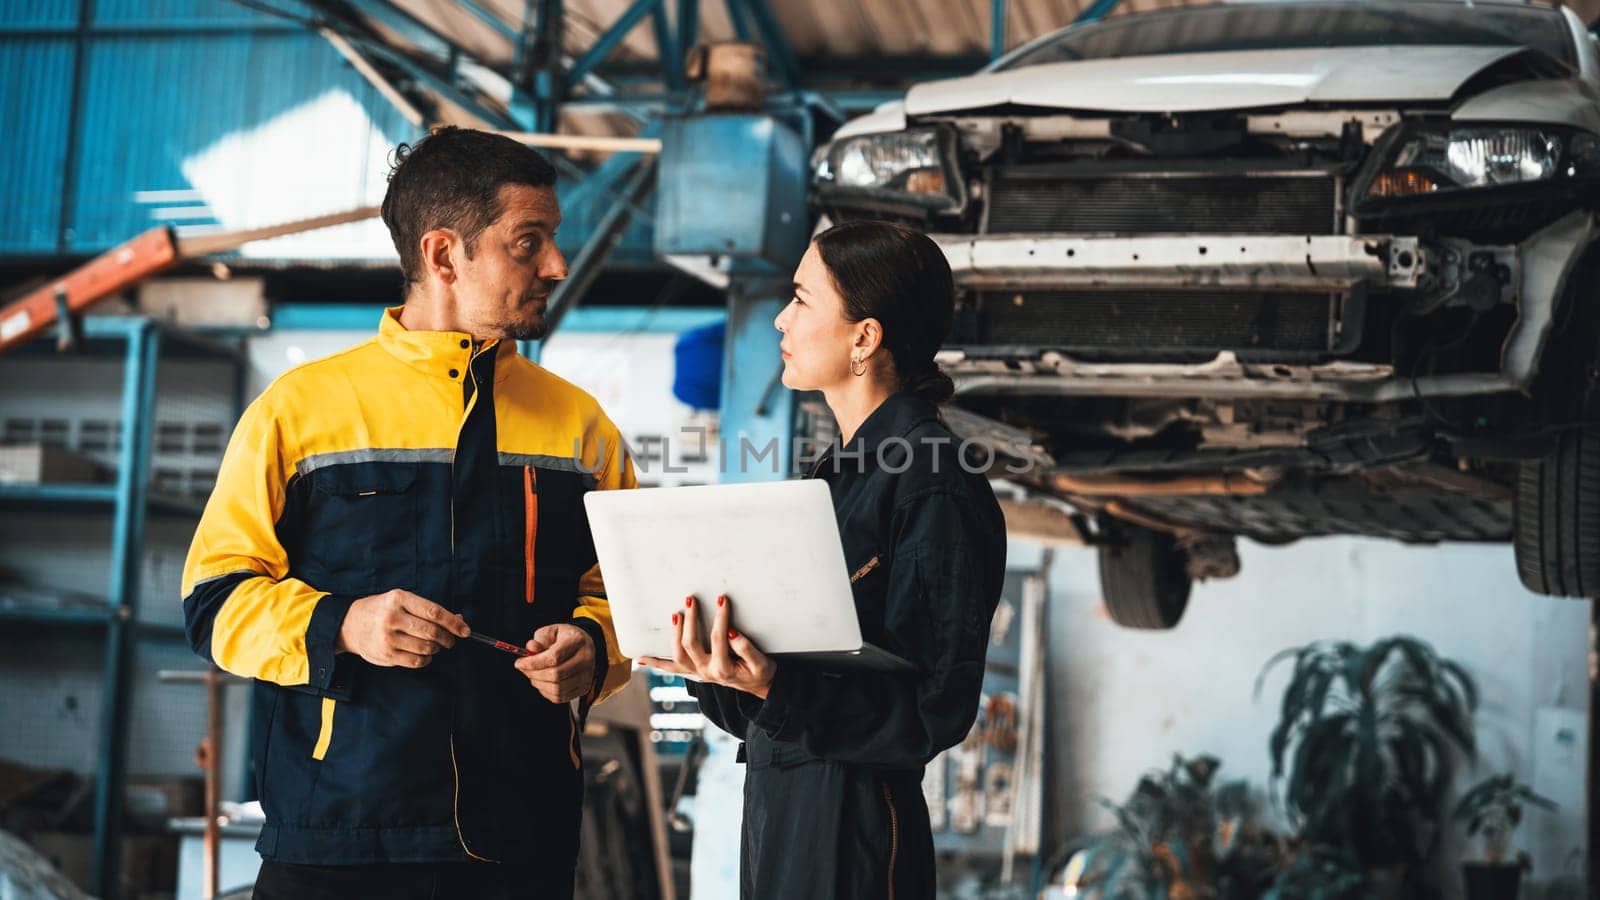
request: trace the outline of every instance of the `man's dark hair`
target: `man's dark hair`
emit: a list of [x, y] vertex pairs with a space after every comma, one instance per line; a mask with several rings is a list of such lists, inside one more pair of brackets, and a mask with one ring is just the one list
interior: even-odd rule
[[450, 126], [438, 129], [414, 144], [401, 143], [395, 151], [381, 214], [399, 255], [402, 271], [408, 285], [422, 280], [424, 270], [419, 247], [420, 236], [431, 230], [446, 227], [462, 236], [469, 259], [482, 232], [503, 213], [498, 192], [507, 184], [552, 188], [557, 178], [555, 168], [537, 152], [505, 136]]
[[947, 259], [933, 239], [904, 225], [883, 221], [856, 221], [833, 226], [813, 239], [820, 257], [842, 299], [845, 319], [853, 323], [874, 317], [882, 325], [884, 345], [892, 358], [901, 391], [917, 395], [936, 405], [953, 395], [953, 381], [941, 371], [933, 358], [952, 327], [954, 306], [954, 282]]

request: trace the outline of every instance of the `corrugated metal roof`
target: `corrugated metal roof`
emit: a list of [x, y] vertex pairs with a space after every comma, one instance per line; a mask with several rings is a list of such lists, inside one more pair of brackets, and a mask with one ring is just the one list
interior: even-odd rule
[[[283, 25], [284, 20], [237, 3], [214, 0], [94, 0], [92, 20], [96, 25], [121, 26], [158, 24], [171, 27], [182, 27], [188, 25], [229, 25], [243, 27]], [[279, 0], [274, 7], [296, 14], [304, 15], [307, 9], [295, 0]]]
[[0, 5], [0, 24], [12, 28], [38, 28], [75, 25], [78, 18], [78, 3], [61, 0], [8, 0]]
[[[182, 234], [265, 225], [377, 203], [385, 192], [386, 156], [394, 144], [416, 134], [411, 126], [319, 36], [300, 30], [245, 30], [187, 34], [115, 32], [90, 36], [81, 107], [76, 189], [65, 233], [68, 252], [98, 252], [159, 223], [176, 226]], [[57, 253], [72, 86], [73, 38], [30, 36], [0, 39], [0, 114], [20, 140], [0, 170], [0, 201], [9, 212], [0, 229], [0, 253], [12, 256]], [[247, 246], [246, 256], [324, 260], [388, 258], [393, 252], [384, 226], [374, 220]], [[221, 22], [234, 6], [215, 0], [163, 0], [162, 7], [146, 11], [185, 21], [209, 15]], [[133, 0], [107, 0], [106, 14], [120, 17]]]
[[7, 214], [0, 218], [0, 254], [54, 253], [60, 225], [61, 196], [67, 140], [74, 43], [68, 38], [0, 38], [0, 72], [8, 73], [0, 82], [0, 117], [14, 142], [0, 171], [0, 206]]
[[[990, 52], [990, 0], [770, 0], [769, 4], [797, 56], [828, 58], [854, 57], [981, 56]], [[496, 64], [510, 63], [513, 45], [505, 36], [451, 0], [396, 0], [396, 4], [481, 59]], [[1094, 0], [1008, 0], [1008, 49], [1074, 22]], [[630, 0], [567, 0], [565, 45], [568, 53], [580, 54], [631, 5]], [[701, 41], [733, 40], [735, 36], [724, 1], [706, 0], [700, 4]], [[655, 60], [657, 51], [647, 17], [617, 50], [615, 59]], [[520, 28], [524, 5], [522, 0], [476, 0], [509, 28]], [[1181, 0], [1122, 0], [1112, 12], [1113, 16], [1195, 4]], [[1571, 5], [1587, 23], [1600, 13], [1600, 0], [1581, 0]], [[667, 3], [670, 18], [676, 18], [676, 4]]]
[[[83, 251], [102, 249], [155, 224], [176, 224], [180, 234], [249, 227], [348, 209], [381, 201], [384, 187], [382, 162], [389, 147], [413, 134], [410, 126], [319, 37], [304, 32], [101, 38], [92, 44], [87, 71], [77, 195], [68, 246]], [[371, 221], [248, 247], [248, 255], [363, 258], [390, 253], [387, 232]]]

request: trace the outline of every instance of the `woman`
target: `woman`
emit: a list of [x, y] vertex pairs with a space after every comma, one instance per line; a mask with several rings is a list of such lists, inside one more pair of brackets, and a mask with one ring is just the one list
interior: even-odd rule
[[934, 854], [927, 810], [921, 791], [923, 768], [936, 754], [964, 739], [976, 717], [989, 628], [1004, 576], [1005, 525], [988, 481], [957, 455], [959, 443], [938, 419], [936, 404], [950, 397], [953, 386], [933, 360], [953, 318], [953, 281], [944, 255], [928, 237], [897, 224], [864, 221], [835, 227], [817, 236], [795, 273], [795, 296], [774, 323], [783, 336], [784, 384], [795, 390], [820, 390], [839, 425], [842, 439], [811, 472], [830, 485], [864, 639], [916, 664], [915, 675], [822, 668], [802, 661], [770, 659], [735, 629], [731, 599], [718, 597], [709, 642], [701, 639], [695, 615], [674, 615], [679, 642], [675, 660], [642, 660], [648, 666], [701, 679], [690, 687], [711, 722], [745, 740], [740, 757], [747, 764], [740, 895], [747, 900], [798, 898], [932, 898], [935, 893]]

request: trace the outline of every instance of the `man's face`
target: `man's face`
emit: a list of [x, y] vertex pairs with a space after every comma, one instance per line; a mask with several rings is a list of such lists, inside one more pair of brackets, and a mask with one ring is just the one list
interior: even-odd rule
[[547, 335], [546, 306], [555, 284], [567, 276], [567, 263], [555, 244], [555, 233], [562, 219], [553, 188], [505, 184], [499, 191], [501, 215], [478, 235], [471, 258], [457, 259], [457, 278], [454, 285], [458, 312], [466, 329], [476, 336], [518, 340], [537, 340]]

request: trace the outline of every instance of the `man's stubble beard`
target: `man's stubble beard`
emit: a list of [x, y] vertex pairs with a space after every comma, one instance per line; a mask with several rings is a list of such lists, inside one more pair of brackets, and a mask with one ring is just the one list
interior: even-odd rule
[[507, 338], [520, 341], [532, 341], [541, 340], [548, 336], [549, 331], [547, 316], [549, 299], [553, 291], [553, 285], [551, 290], [544, 292], [537, 301], [533, 301], [537, 306], [538, 311], [532, 313], [530, 318], [510, 322], [505, 330]]
[[542, 340], [548, 336], [548, 326], [545, 315], [541, 313], [536, 315], [534, 319], [528, 322], [515, 323], [507, 329], [507, 337], [512, 340], [523, 341], [533, 341]]

